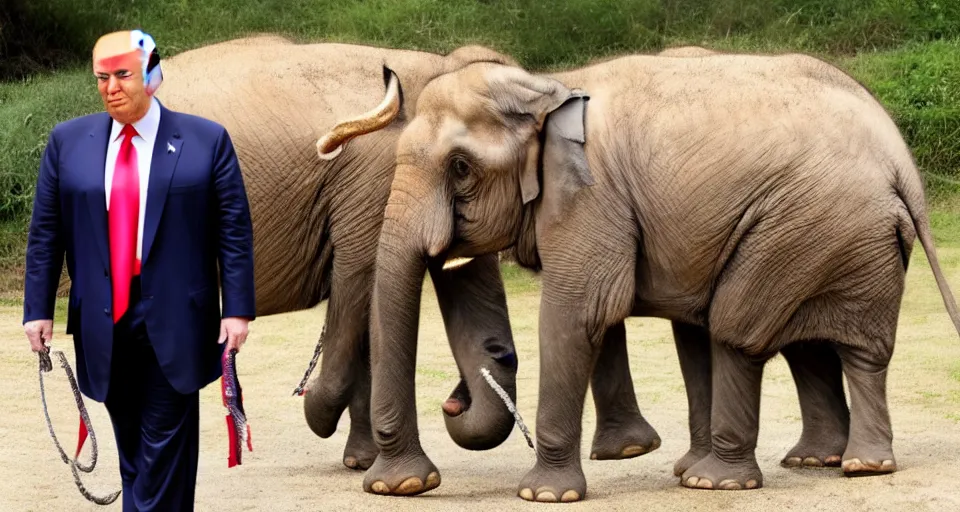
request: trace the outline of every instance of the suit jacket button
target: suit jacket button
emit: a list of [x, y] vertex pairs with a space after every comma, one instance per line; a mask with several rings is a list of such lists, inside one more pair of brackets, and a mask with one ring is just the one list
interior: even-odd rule
[[110, 313], [109, 308], [104, 308], [104, 310], [103, 310], [106, 315], [109, 315]]

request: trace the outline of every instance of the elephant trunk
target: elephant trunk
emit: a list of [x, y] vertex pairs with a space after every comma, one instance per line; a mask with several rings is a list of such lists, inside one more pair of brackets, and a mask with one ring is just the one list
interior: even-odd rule
[[494, 391], [485, 381], [480, 369], [485, 367], [514, 400], [515, 395], [516, 358], [503, 288], [495, 255], [478, 259], [455, 270], [443, 271], [443, 259], [453, 239], [453, 210], [444, 185], [435, 183], [417, 169], [398, 166], [380, 234], [377, 257], [377, 268], [371, 301], [370, 336], [372, 389], [371, 394], [371, 414], [375, 439], [386, 457], [419, 450], [414, 387], [420, 305], [424, 275], [429, 265], [452, 349], [463, 379], [443, 407], [448, 431], [455, 442], [467, 449], [488, 449], [498, 445], [509, 436], [513, 425], [512, 415]]
[[386, 206], [377, 252], [377, 266], [370, 305], [371, 416], [374, 438], [385, 457], [418, 451], [416, 403], [414, 389], [420, 302], [428, 254], [448, 245], [452, 236], [452, 218], [445, 227], [442, 221], [428, 226], [422, 217], [429, 208], [431, 218], [440, 219], [453, 213], [444, 211], [442, 200], [430, 200], [430, 192], [440, 190], [440, 186], [430, 188], [416, 170], [398, 166], [392, 190]]
[[486, 370], [493, 379], [507, 394], [512, 402], [516, 402], [516, 376], [518, 364], [506, 303], [506, 297], [500, 273], [498, 257], [494, 254], [476, 258], [469, 263], [451, 270], [443, 270], [439, 261], [431, 263], [430, 270], [450, 344], [461, 375], [461, 380], [443, 406], [445, 424], [451, 438], [461, 447], [473, 450], [484, 450], [496, 447], [509, 437], [514, 425], [514, 418], [500, 396], [486, 380], [482, 372]]

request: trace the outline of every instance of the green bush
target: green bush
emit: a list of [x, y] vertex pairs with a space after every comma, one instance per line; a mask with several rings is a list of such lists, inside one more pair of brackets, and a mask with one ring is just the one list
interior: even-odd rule
[[910, 44], [901, 49], [861, 55], [838, 63], [870, 88], [891, 114], [912, 150], [919, 166], [928, 179], [929, 188], [933, 193], [955, 192], [960, 178], [960, 39], [922, 44]]

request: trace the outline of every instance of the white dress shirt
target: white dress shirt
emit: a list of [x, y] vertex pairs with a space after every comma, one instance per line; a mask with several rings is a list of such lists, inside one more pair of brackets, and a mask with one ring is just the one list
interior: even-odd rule
[[[158, 129], [161, 113], [158, 101], [151, 97], [151, 105], [145, 116], [133, 124], [138, 134], [131, 139], [137, 154], [137, 162], [140, 193], [139, 218], [136, 259], [141, 261], [142, 244], [147, 195], [152, 154]], [[120, 135], [124, 125], [113, 119], [106, 157], [104, 182], [106, 197], [106, 206], [109, 211], [112, 182], [115, 166], [120, 147], [123, 139]]]

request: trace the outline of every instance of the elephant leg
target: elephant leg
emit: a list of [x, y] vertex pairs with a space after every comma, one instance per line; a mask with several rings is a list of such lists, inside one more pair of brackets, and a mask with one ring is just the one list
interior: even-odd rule
[[843, 386], [841, 360], [832, 346], [825, 343], [802, 342], [789, 345], [781, 351], [789, 366], [796, 384], [803, 423], [801, 438], [780, 463], [785, 467], [836, 467], [840, 465], [842, 455], [847, 445], [850, 417]]
[[348, 281], [369, 282], [369, 276], [363, 273], [350, 275], [350, 280], [335, 262], [333, 268], [334, 277], [326, 315], [326, 332], [319, 372], [314, 381], [308, 384], [304, 397], [304, 413], [309, 426], [320, 438], [329, 438], [336, 430], [337, 424], [343, 412], [351, 402], [356, 378], [363, 366], [360, 356], [362, 347], [368, 328], [368, 314], [369, 290]]
[[590, 340], [588, 327], [574, 308], [565, 308], [542, 301], [539, 324], [540, 374], [536, 429], [537, 463], [521, 480], [518, 490], [519, 497], [529, 501], [564, 502], [582, 500], [586, 495], [586, 482], [580, 459], [583, 409], [587, 388], [599, 349], [600, 339]]
[[694, 464], [711, 452], [710, 422], [712, 395], [711, 370], [711, 346], [709, 333], [704, 329], [694, 325], [673, 321], [672, 328], [688, 401], [688, 418], [690, 441], [690, 450], [674, 464], [674, 475], [679, 477]]
[[844, 374], [846, 375], [851, 397], [850, 435], [842, 459], [842, 468], [846, 476], [863, 476], [896, 472], [896, 463], [892, 449], [892, 430], [886, 396], [887, 365], [890, 358], [889, 354], [876, 354], [864, 349], [847, 346], [838, 346]]
[[[442, 262], [435, 262], [429, 268], [453, 354], [461, 374], [461, 381], [442, 407], [448, 432], [459, 446], [475, 450], [485, 450], [500, 445], [513, 431], [514, 419], [508, 408], [483, 377], [485, 369], [512, 399], [516, 400], [516, 373], [518, 366], [497, 255], [482, 256], [455, 270], [442, 271]], [[416, 357], [416, 344], [408, 346], [390, 342], [392, 336], [417, 340], [417, 317], [392, 310], [387, 313], [376, 295], [372, 303], [371, 363], [372, 371], [372, 416], [375, 440], [380, 449], [379, 455], [364, 476], [363, 487], [366, 492], [384, 495], [416, 495], [432, 490], [441, 484], [440, 472], [426, 454], [420, 441], [414, 392]], [[419, 312], [422, 278], [401, 277], [392, 280], [391, 285], [399, 285], [407, 297], [416, 297], [413, 303], [404, 305], [410, 311]], [[374, 286], [387, 286], [381, 277]]]
[[596, 410], [597, 424], [590, 457], [595, 460], [624, 459], [635, 457], [653, 451], [661, 445], [661, 439], [655, 430], [642, 415], [638, 407], [630, 371], [626, 342], [626, 332], [624, 323], [620, 322], [607, 329], [591, 379], [591, 387]]
[[751, 359], [738, 350], [721, 343], [712, 343], [711, 350], [713, 392], [711, 414], [711, 453], [686, 470], [681, 477], [682, 485], [693, 488], [734, 490], [739, 489], [752, 489], [762, 487], [762, 474], [755, 458], [759, 424], [760, 394], [764, 362]]
[[371, 381], [369, 357], [369, 335], [364, 336], [361, 354], [357, 367], [358, 371], [355, 376], [353, 390], [349, 404], [350, 430], [343, 456], [343, 464], [350, 469], [366, 470], [371, 466], [379, 453], [379, 449], [373, 439], [370, 412]]

